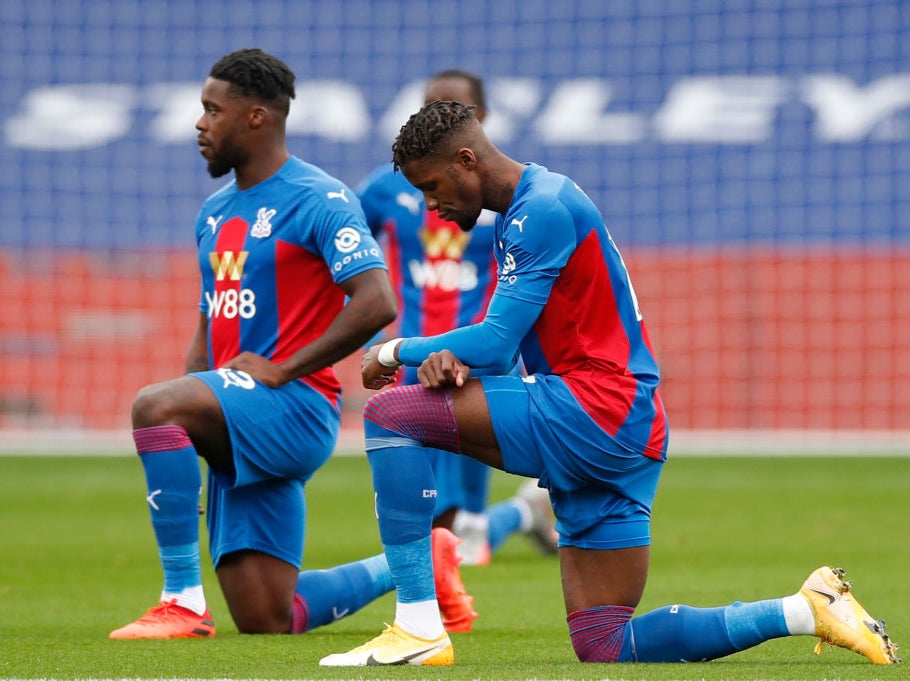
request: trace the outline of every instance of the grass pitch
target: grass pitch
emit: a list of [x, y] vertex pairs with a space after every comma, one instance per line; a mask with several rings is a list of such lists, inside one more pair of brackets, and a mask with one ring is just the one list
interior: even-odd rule
[[[487, 567], [463, 567], [463, 577], [480, 614], [471, 633], [454, 635], [457, 661], [453, 668], [320, 669], [317, 662], [323, 655], [348, 649], [376, 635], [394, 613], [392, 594], [347, 619], [300, 636], [242, 636], [236, 633], [210, 567], [205, 565], [206, 590], [219, 632], [214, 640], [110, 642], [106, 633], [143, 613], [156, 599], [162, 581], [144, 495], [143, 473], [135, 457], [13, 457], [0, 457], [0, 679], [474, 679], [811, 680], [910, 679], [910, 666], [879, 667], [848, 651], [826, 648], [820, 657], [813, 656], [814, 637], [778, 639], [711, 663], [643, 665], [584, 665], [575, 660], [564, 619], [557, 559], [540, 557], [526, 537], [512, 537]], [[667, 464], [654, 510], [652, 567], [640, 612], [672, 603], [712, 606], [791, 594], [814, 568], [824, 563], [844, 566], [860, 600], [874, 616], [887, 618], [889, 631], [910, 658], [910, 585], [903, 572], [910, 561], [910, 458], [691, 458], [679, 457]], [[380, 551], [367, 461], [362, 456], [332, 459], [309, 483], [306, 567], [328, 567]], [[522, 480], [499, 472], [493, 478], [493, 500], [509, 497]]]

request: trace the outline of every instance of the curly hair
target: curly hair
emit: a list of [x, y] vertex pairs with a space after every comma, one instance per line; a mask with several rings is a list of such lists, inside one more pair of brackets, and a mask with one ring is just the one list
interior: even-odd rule
[[459, 132], [476, 120], [473, 111], [477, 106], [468, 106], [452, 101], [435, 101], [426, 105], [410, 117], [402, 127], [392, 147], [393, 154], [392, 163], [396, 170], [409, 161], [419, 159], [438, 152]]
[[247, 48], [238, 50], [225, 55], [212, 66], [209, 76], [229, 83], [245, 97], [253, 97], [288, 112], [290, 100], [295, 97], [295, 74], [283, 61], [257, 48]]

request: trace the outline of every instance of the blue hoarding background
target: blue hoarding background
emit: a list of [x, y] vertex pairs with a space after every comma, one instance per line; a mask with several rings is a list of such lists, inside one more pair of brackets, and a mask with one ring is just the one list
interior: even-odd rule
[[0, 246], [19, 248], [49, 245], [96, 249], [128, 249], [150, 246], [191, 247], [191, 224], [200, 201], [221, 183], [208, 178], [194, 143], [199, 88], [214, 60], [233, 49], [255, 45], [283, 57], [298, 75], [298, 97], [292, 107], [290, 150], [354, 184], [388, 157], [394, 131], [419, 102], [420, 83], [435, 70], [459, 66], [484, 76], [490, 89], [490, 134], [512, 157], [539, 162], [574, 177], [599, 204], [620, 244], [750, 246], [754, 244], [842, 245], [907, 243], [910, 233], [907, 203], [910, 192], [910, 62], [908, 58], [910, 11], [903, 2], [810, 0], [518, 1], [341, 0], [337, 2], [220, 0], [173, 1], [8, 0], [0, 5], [0, 203], [3, 207]]

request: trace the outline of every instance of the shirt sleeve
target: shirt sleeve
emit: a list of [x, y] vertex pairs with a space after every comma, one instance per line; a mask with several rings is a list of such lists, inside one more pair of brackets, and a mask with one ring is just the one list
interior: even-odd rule
[[446, 349], [450, 351], [461, 361], [471, 367], [503, 367], [503, 374], [516, 363], [521, 340], [531, 328], [542, 310], [542, 305], [494, 294], [485, 317], [480, 323], [456, 329], [436, 336], [407, 338], [401, 344], [398, 349], [399, 360], [409, 366], [418, 366], [432, 353]]
[[322, 198], [320, 202], [311, 202], [306, 211], [301, 212], [299, 219], [301, 223], [310, 225], [313, 231], [313, 237], [322, 256], [329, 267], [334, 281], [338, 284], [366, 270], [379, 267], [386, 269], [384, 258], [381, 250], [366, 224], [365, 218], [358, 199], [355, 197], [346, 201], [340, 198]]
[[499, 234], [500, 247], [498, 280], [485, 318], [479, 323], [432, 337], [406, 339], [398, 348], [399, 360], [411, 366], [417, 366], [432, 352], [447, 349], [467, 365], [473, 367], [501, 366], [516, 358], [521, 343], [543, 310], [555, 282], [575, 248], [575, 233], [574, 222], [567, 208], [560, 202], [548, 196], [525, 201], [505, 215]]
[[545, 197], [525, 203], [504, 218], [500, 240], [502, 253], [496, 292], [501, 295], [544, 305], [548, 299], [551, 289], [575, 248], [575, 229], [572, 217], [566, 207], [560, 202]]

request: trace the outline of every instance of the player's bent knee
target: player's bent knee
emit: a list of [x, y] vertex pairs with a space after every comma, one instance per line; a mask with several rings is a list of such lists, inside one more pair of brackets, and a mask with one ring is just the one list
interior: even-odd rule
[[225, 597], [233, 620], [240, 634], [286, 634], [292, 631], [293, 612], [292, 603], [279, 603], [267, 598], [253, 600], [249, 598]]
[[287, 634], [291, 633], [291, 615], [277, 619], [273, 617], [259, 616], [235, 616], [234, 621], [239, 633], [242, 634]]
[[375, 394], [368, 399], [363, 411], [367, 449], [371, 449], [371, 438], [380, 438], [388, 434], [399, 434], [428, 446], [455, 452], [460, 452], [460, 443], [451, 394], [447, 389], [427, 390], [418, 384], [397, 387]]
[[628, 625], [633, 613], [633, 608], [621, 606], [601, 606], [570, 613], [567, 619], [573, 647], [578, 658], [581, 662], [606, 663], [619, 662]]
[[[181, 420], [190, 414], [202, 408], [201, 397], [206, 394], [200, 391], [205, 389], [204, 384], [194, 379], [182, 377], [172, 380], [148, 385], [139, 390], [133, 402], [131, 413], [132, 424], [134, 429], [167, 424], [181, 424]], [[210, 399], [215, 400], [213, 394]]]
[[166, 423], [165, 419], [167, 411], [165, 407], [167, 394], [162, 388], [162, 384], [153, 384], [140, 389], [133, 401], [131, 416], [133, 428], [142, 428]]

